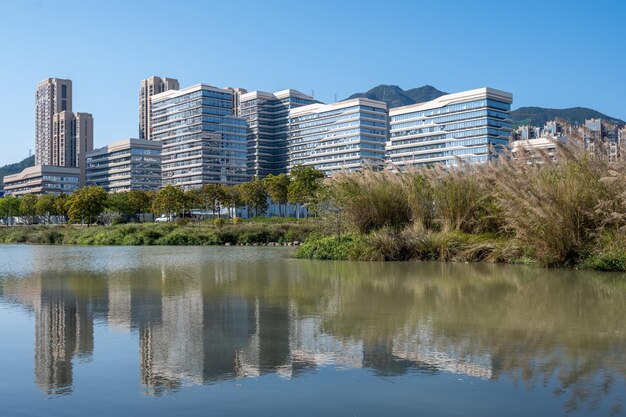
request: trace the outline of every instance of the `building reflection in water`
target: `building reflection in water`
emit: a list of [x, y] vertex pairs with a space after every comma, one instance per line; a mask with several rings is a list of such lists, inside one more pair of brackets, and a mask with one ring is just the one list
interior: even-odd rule
[[33, 302], [33, 306], [35, 318], [35, 382], [46, 394], [64, 394], [72, 391], [73, 378], [72, 359], [77, 356], [83, 358], [89, 358], [93, 352], [93, 316], [91, 303], [87, 300], [74, 294], [70, 290], [48, 280], [39, 278], [40, 295]]
[[[354, 276], [331, 264], [311, 264], [310, 270], [294, 264], [276, 274], [271, 263], [260, 263], [253, 268], [236, 262], [215, 261], [197, 266], [154, 266], [135, 273], [131, 270], [85, 275], [35, 275], [30, 278], [0, 281], [1, 300], [22, 305], [33, 312], [35, 320], [34, 382], [47, 394], [71, 394], [73, 385], [73, 361], [90, 359], [94, 348], [94, 321], [105, 323], [109, 331], [137, 333], [140, 381], [148, 395], [162, 395], [188, 385], [205, 384], [272, 373], [291, 379], [318, 367], [328, 365], [349, 369], [365, 368], [382, 378], [412, 372], [427, 373], [450, 372], [488, 380], [519, 375], [537, 382], [571, 369], [565, 389], [579, 384], [573, 392], [575, 402], [609, 389], [575, 367], [596, 356], [615, 364], [625, 340], [614, 328], [623, 305], [619, 290], [598, 281], [585, 283], [588, 303], [602, 307], [597, 316], [589, 314], [578, 319], [582, 330], [575, 334], [559, 324], [575, 313], [581, 315], [565, 283], [541, 282], [542, 292], [536, 291], [531, 277], [486, 278], [482, 270], [461, 280], [448, 276], [418, 279], [400, 279], [401, 273], [384, 278], [379, 270], [357, 271]], [[585, 353], [586, 335], [606, 325], [594, 346], [601, 354]], [[562, 304], [555, 306], [546, 294], [554, 292]], [[547, 318], [545, 326], [530, 313]], [[602, 363], [591, 362], [596, 370], [606, 368]], [[493, 311], [511, 311], [503, 316], [494, 316]], [[536, 308], [527, 311], [529, 296]], [[562, 334], [551, 338], [555, 328]]]

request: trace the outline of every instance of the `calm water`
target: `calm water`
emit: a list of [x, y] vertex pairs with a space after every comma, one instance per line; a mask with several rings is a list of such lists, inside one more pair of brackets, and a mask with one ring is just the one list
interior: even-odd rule
[[315, 262], [290, 259], [286, 248], [104, 247], [4, 246], [0, 246], [0, 416], [250, 415], [261, 416], [440, 416], [500, 416], [623, 415], [626, 409], [626, 279], [621, 275], [545, 270], [487, 265], [394, 263]]

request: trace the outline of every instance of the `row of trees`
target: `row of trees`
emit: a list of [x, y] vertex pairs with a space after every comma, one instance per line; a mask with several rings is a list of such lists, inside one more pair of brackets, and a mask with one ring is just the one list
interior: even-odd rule
[[194, 209], [202, 209], [213, 214], [213, 217], [220, 217], [224, 208], [228, 209], [228, 217], [235, 217], [237, 207], [247, 207], [255, 216], [264, 214], [268, 207], [268, 197], [280, 207], [280, 216], [287, 216], [286, 204], [290, 203], [307, 206], [313, 204], [320, 188], [320, 181], [324, 176], [322, 172], [309, 167], [295, 167], [290, 175], [281, 174], [268, 176], [263, 179], [257, 179], [234, 186], [226, 186], [218, 184], [206, 184], [201, 189], [184, 190], [171, 186], [166, 186], [157, 192], [134, 190], [125, 193], [107, 194], [101, 187], [87, 186], [68, 196], [62, 194], [58, 196], [46, 195], [25, 195], [18, 198], [10, 195], [0, 198], [0, 218], [7, 218], [10, 223], [14, 217], [20, 217], [27, 225], [39, 221], [50, 223], [53, 216], [61, 216], [73, 223], [85, 223], [89, 226], [99, 219], [109, 223], [116, 217], [130, 218], [135, 217], [141, 221], [144, 213], [165, 214], [187, 213]]

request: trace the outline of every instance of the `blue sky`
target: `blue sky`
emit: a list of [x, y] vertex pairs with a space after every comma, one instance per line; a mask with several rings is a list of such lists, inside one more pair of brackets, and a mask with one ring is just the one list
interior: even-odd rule
[[555, 107], [587, 106], [626, 120], [626, 1], [404, 1], [328, 0], [304, 1], [184, 1], [87, 1], [3, 0], [0, 18], [0, 74], [5, 98], [0, 101], [0, 165], [22, 160], [34, 146], [34, 90], [37, 83], [47, 77], [72, 78], [74, 85], [74, 110], [94, 114], [96, 147], [124, 138], [137, 136], [137, 94], [140, 80], [151, 75], [176, 77], [183, 87], [197, 83], [273, 91], [288, 88], [300, 89], [327, 103], [385, 82], [407, 88], [430, 84], [449, 93], [488, 85], [514, 93], [514, 107], [533, 105]]

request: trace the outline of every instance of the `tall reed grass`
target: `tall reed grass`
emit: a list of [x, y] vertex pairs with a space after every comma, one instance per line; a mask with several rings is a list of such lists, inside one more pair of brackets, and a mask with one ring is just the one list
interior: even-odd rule
[[326, 183], [326, 196], [332, 203], [334, 220], [342, 217], [346, 231], [364, 235], [359, 241], [360, 249], [348, 251], [361, 259], [392, 260], [417, 259], [506, 262], [528, 262], [551, 267], [591, 266], [600, 269], [626, 269], [626, 249], [622, 243], [626, 241], [626, 163], [610, 161], [600, 147], [593, 152], [585, 151], [575, 137], [568, 145], [558, 145], [556, 158], [541, 151], [502, 156], [497, 162], [481, 165], [458, 164], [454, 169], [428, 168], [406, 173], [369, 171], [336, 175]]

